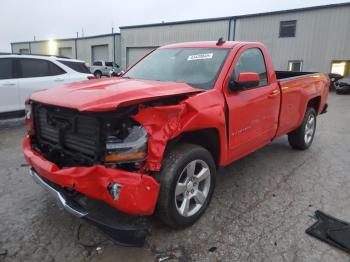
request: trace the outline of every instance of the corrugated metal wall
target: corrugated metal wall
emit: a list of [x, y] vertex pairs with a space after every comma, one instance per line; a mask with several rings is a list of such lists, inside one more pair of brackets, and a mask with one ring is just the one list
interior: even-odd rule
[[228, 38], [228, 29], [229, 27], [228, 20], [222, 20], [220, 21], [213, 21], [194, 23], [182, 24], [166, 25], [154, 26], [150, 27], [132, 28], [121, 29], [121, 47], [122, 67], [125, 68], [127, 64], [127, 48], [143, 47], [141, 48], [155, 47], [167, 44], [179, 42], [197, 41], [216, 40], [220, 37]]
[[[236, 40], [241, 41], [256, 41], [263, 42], [267, 47], [272, 57], [276, 69], [287, 70], [288, 60], [303, 60], [303, 71], [319, 71], [330, 72], [331, 60], [350, 60], [350, 6], [333, 8], [272, 15], [241, 18], [236, 21]], [[297, 20], [296, 37], [286, 38], [279, 38], [279, 29], [280, 21]]]
[[[99, 45], [108, 45], [108, 60], [113, 62], [113, 54], [115, 54], [115, 59], [116, 63], [120, 64], [120, 35], [116, 35], [100, 36], [74, 39], [64, 40], [55, 40], [57, 47], [55, 55], [60, 55], [59, 51], [62, 48], [71, 48], [72, 52], [71, 57], [86, 61], [89, 65], [92, 61], [92, 47]], [[40, 54], [49, 55], [49, 41], [32, 41], [34, 42], [13, 43], [12, 46], [13, 53], [19, 53], [22, 48], [30, 49], [32, 54]], [[115, 46], [112, 44], [115, 38]], [[77, 45], [77, 55], [76, 51], [75, 44]]]
[[92, 50], [93, 46], [106, 45], [108, 46], [108, 55], [107, 53], [108, 60], [113, 61], [113, 37], [111, 36], [103, 36], [105, 37], [100, 37], [84, 39], [78, 39], [77, 42], [78, 58], [83, 60], [89, 64], [91, 65], [93, 59], [92, 54]]
[[[216, 20], [178, 23], [138, 27], [121, 28], [121, 35], [115, 35], [115, 49], [113, 45], [113, 36], [100, 36], [77, 39], [77, 58], [91, 63], [92, 46], [97, 45], [108, 44], [109, 59], [113, 61], [113, 53], [115, 53], [116, 61], [125, 69], [131, 57], [133, 61], [137, 52], [141, 53], [152, 48], [171, 43], [192, 41], [217, 40], [220, 36], [226, 39], [242, 41], [260, 41], [266, 45], [271, 55], [276, 69], [287, 70], [288, 60], [303, 60], [303, 71], [320, 71], [329, 72], [332, 60], [350, 60], [350, 5], [329, 8], [270, 14], [236, 18], [236, 21], [224, 18]], [[279, 38], [279, 31], [280, 21], [297, 20], [296, 37], [288, 38]], [[39, 41], [30, 43], [32, 53], [48, 54], [48, 41]], [[75, 40], [57, 41], [58, 47], [72, 47], [73, 57], [75, 57]], [[13, 52], [18, 52], [23, 48], [28, 48], [29, 43], [12, 43]]]

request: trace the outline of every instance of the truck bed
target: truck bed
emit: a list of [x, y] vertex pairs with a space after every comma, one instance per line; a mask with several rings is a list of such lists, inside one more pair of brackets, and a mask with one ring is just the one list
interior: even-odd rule
[[317, 74], [317, 72], [299, 72], [283, 71], [275, 71], [277, 79], [279, 80], [288, 78], [292, 78], [302, 76], [314, 74]]
[[296, 129], [302, 122], [304, 117], [303, 113], [305, 112], [311, 97], [312, 102], [318, 108], [316, 113], [319, 114], [324, 109], [328, 92], [329, 80], [329, 74], [312, 72], [298, 72], [276, 71], [276, 75], [280, 87], [281, 97], [281, 103], [279, 125], [277, 136], [288, 133]]

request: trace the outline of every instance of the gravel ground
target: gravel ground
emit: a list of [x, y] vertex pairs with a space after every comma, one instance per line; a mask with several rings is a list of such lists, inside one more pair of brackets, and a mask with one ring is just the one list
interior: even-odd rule
[[[281, 138], [264, 148], [219, 171], [217, 187], [212, 201], [205, 215], [191, 228], [177, 231], [169, 229], [154, 219], [152, 234], [148, 239], [144, 248], [126, 248], [113, 245], [105, 236], [92, 226], [59, 209], [54, 200], [31, 180], [21, 152], [21, 143], [26, 128], [16, 124], [3, 126], [0, 130], [0, 261], [156, 261], [160, 258], [173, 257], [173, 261], [350, 261], [349, 255], [315, 239], [305, 234], [305, 229], [315, 222], [310, 216], [318, 209], [344, 220], [350, 221], [350, 97], [331, 95], [329, 113], [318, 118], [317, 133], [312, 147], [306, 151], [295, 151], [289, 147], [286, 137]], [[76, 236], [80, 227], [80, 242]], [[83, 246], [82, 241], [92, 247]]]

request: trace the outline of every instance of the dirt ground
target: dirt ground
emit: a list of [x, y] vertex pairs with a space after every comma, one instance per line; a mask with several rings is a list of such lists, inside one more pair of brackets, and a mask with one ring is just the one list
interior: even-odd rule
[[350, 256], [305, 234], [305, 229], [315, 222], [310, 216], [318, 209], [344, 220], [350, 221], [350, 96], [331, 95], [329, 112], [319, 117], [316, 136], [312, 147], [306, 151], [297, 151], [290, 148], [285, 136], [276, 140], [268, 146], [219, 171], [217, 184], [213, 199], [205, 215], [191, 228], [177, 231], [169, 229], [154, 219], [152, 233], [148, 238], [144, 248], [126, 248], [113, 245], [105, 236], [92, 226], [59, 209], [53, 198], [31, 180], [21, 152], [21, 145], [25, 128], [15, 124], [3, 125], [0, 129], [0, 261], [156, 261], [172, 256], [174, 261], [350, 261]]

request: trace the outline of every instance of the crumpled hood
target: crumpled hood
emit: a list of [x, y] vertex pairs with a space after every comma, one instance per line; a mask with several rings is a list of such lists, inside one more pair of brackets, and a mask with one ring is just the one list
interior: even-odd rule
[[155, 100], [159, 98], [177, 95], [197, 93], [204, 90], [194, 88], [184, 83], [154, 81], [148, 80], [142, 80], [119, 78], [111, 78], [104, 80], [91, 80], [83, 82], [67, 84], [62, 86], [42, 91], [32, 94], [31, 99], [38, 102], [53, 105], [76, 109], [80, 111], [105, 111], [112, 110], [118, 107], [148, 101]]

